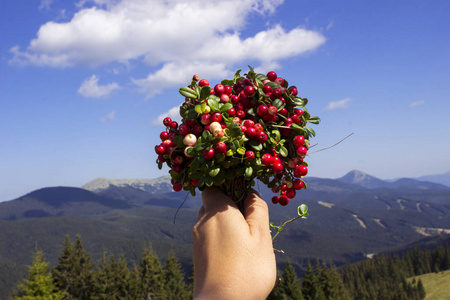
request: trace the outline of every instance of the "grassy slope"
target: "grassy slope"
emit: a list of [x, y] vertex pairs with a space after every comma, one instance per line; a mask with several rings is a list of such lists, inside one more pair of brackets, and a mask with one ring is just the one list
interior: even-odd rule
[[431, 273], [425, 274], [411, 278], [410, 281], [414, 278], [417, 280], [421, 279], [425, 289], [426, 293], [426, 300], [435, 300], [450, 299], [450, 270], [445, 271], [437, 273]]

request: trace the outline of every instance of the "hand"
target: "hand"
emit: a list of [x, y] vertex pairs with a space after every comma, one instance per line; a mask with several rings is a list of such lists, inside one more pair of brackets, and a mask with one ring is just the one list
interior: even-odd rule
[[250, 192], [244, 204], [244, 216], [239, 210], [234, 202], [217, 188], [207, 188], [202, 194], [203, 205], [200, 209], [197, 222], [193, 228], [194, 299], [266, 299], [274, 286], [276, 278], [276, 268], [275, 257], [269, 227], [268, 205], [254, 192]]

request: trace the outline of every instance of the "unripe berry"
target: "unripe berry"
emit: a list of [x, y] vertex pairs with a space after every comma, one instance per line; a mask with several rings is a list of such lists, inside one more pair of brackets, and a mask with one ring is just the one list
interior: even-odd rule
[[191, 134], [188, 134], [184, 137], [183, 142], [186, 146], [195, 146], [197, 142], [197, 138], [194, 134], [190, 133]]

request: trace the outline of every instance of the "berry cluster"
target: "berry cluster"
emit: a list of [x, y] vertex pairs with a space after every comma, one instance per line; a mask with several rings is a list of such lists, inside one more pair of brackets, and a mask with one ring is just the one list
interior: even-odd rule
[[300, 189], [307, 187], [302, 179], [308, 172], [308, 165], [304, 160], [310, 146], [309, 139], [316, 134], [306, 123], [319, 124], [319, 118], [311, 116], [305, 107], [309, 100], [297, 96], [299, 92], [295, 86], [289, 86], [287, 81], [272, 71], [266, 74], [256, 74], [251, 67], [249, 72], [243, 76], [237, 71], [232, 80], [224, 80], [212, 88], [206, 79], [199, 80], [199, 75], [194, 75], [190, 86], [180, 88], [180, 92], [186, 99], [179, 109], [182, 120], [181, 125], [167, 117], [162, 121], [167, 130], [160, 133], [162, 143], [154, 147], [158, 156], [157, 161], [159, 168], [165, 163], [171, 168], [169, 172], [172, 178], [173, 189], [177, 191], [186, 190], [195, 195], [195, 189], [203, 190], [208, 186], [217, 186], [223, 190], [237, 203], [242, 200], [248, 187], [255, 185], [256, 178], [280, 195], [272, 198], [274, 204], [287, 205]]

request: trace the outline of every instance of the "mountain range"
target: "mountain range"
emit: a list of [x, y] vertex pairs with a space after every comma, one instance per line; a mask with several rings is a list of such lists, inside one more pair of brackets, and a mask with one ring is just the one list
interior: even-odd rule
[[[151, 242], [154, 249], [161, 258], [165, 258], [169, 250], [173, 249], [186, 271], [190, 269], [192, 240], [191, 229], [196, 220], [197, 211], [201, 204], [200, 194], [194, 197], [183, 192], [178, 193], [172, 192], [169, 175], [155, 179], [139, 179], [117, 180], [101, 178], [91, 181], [80, 187], [47, 187], [32, 192], [14, 200], [0, 203], [0, 285], [0, 291], [9, 291], [26, 272], [26, 265], [31, 264], [31, 253], [37, 246], [43, 250], [52, 266], [56, 264], [66, 233], [73, 238], [77, 234], [81, 234], [87, 251], [92, 253], [94, 259], [99, 259], [103, 250], [114, 255], [124, 255], [130, 263], [137, 262], [145, 244]], [[299, 220], [286, 226], [273, 247], [283, 250], [284, 254], [277, 253], [277, 260], [281, 262], [289, 258], [301, 274], [307, 259], [319, 259], [339, 265], [360, 260], [379, 252], [399, 250], [409, 245], [432, 239], [441, 239], [450, 234], [450, 187], [439, 183], [408, 178], [391, 181], [382, 180], [359, 171], [355, 170], [338, 179], [306, 177], [307, 189], [298, 192], [296, 196], [286, 208], [269, 203], [271, 221], [277, 225], [296, 216], [296, 207], [303, 203], [308, 206], [310, 215], [307, 220]], [[264, 199], [270, 202], [273, 193], [261, 184], [255, 187]]]

